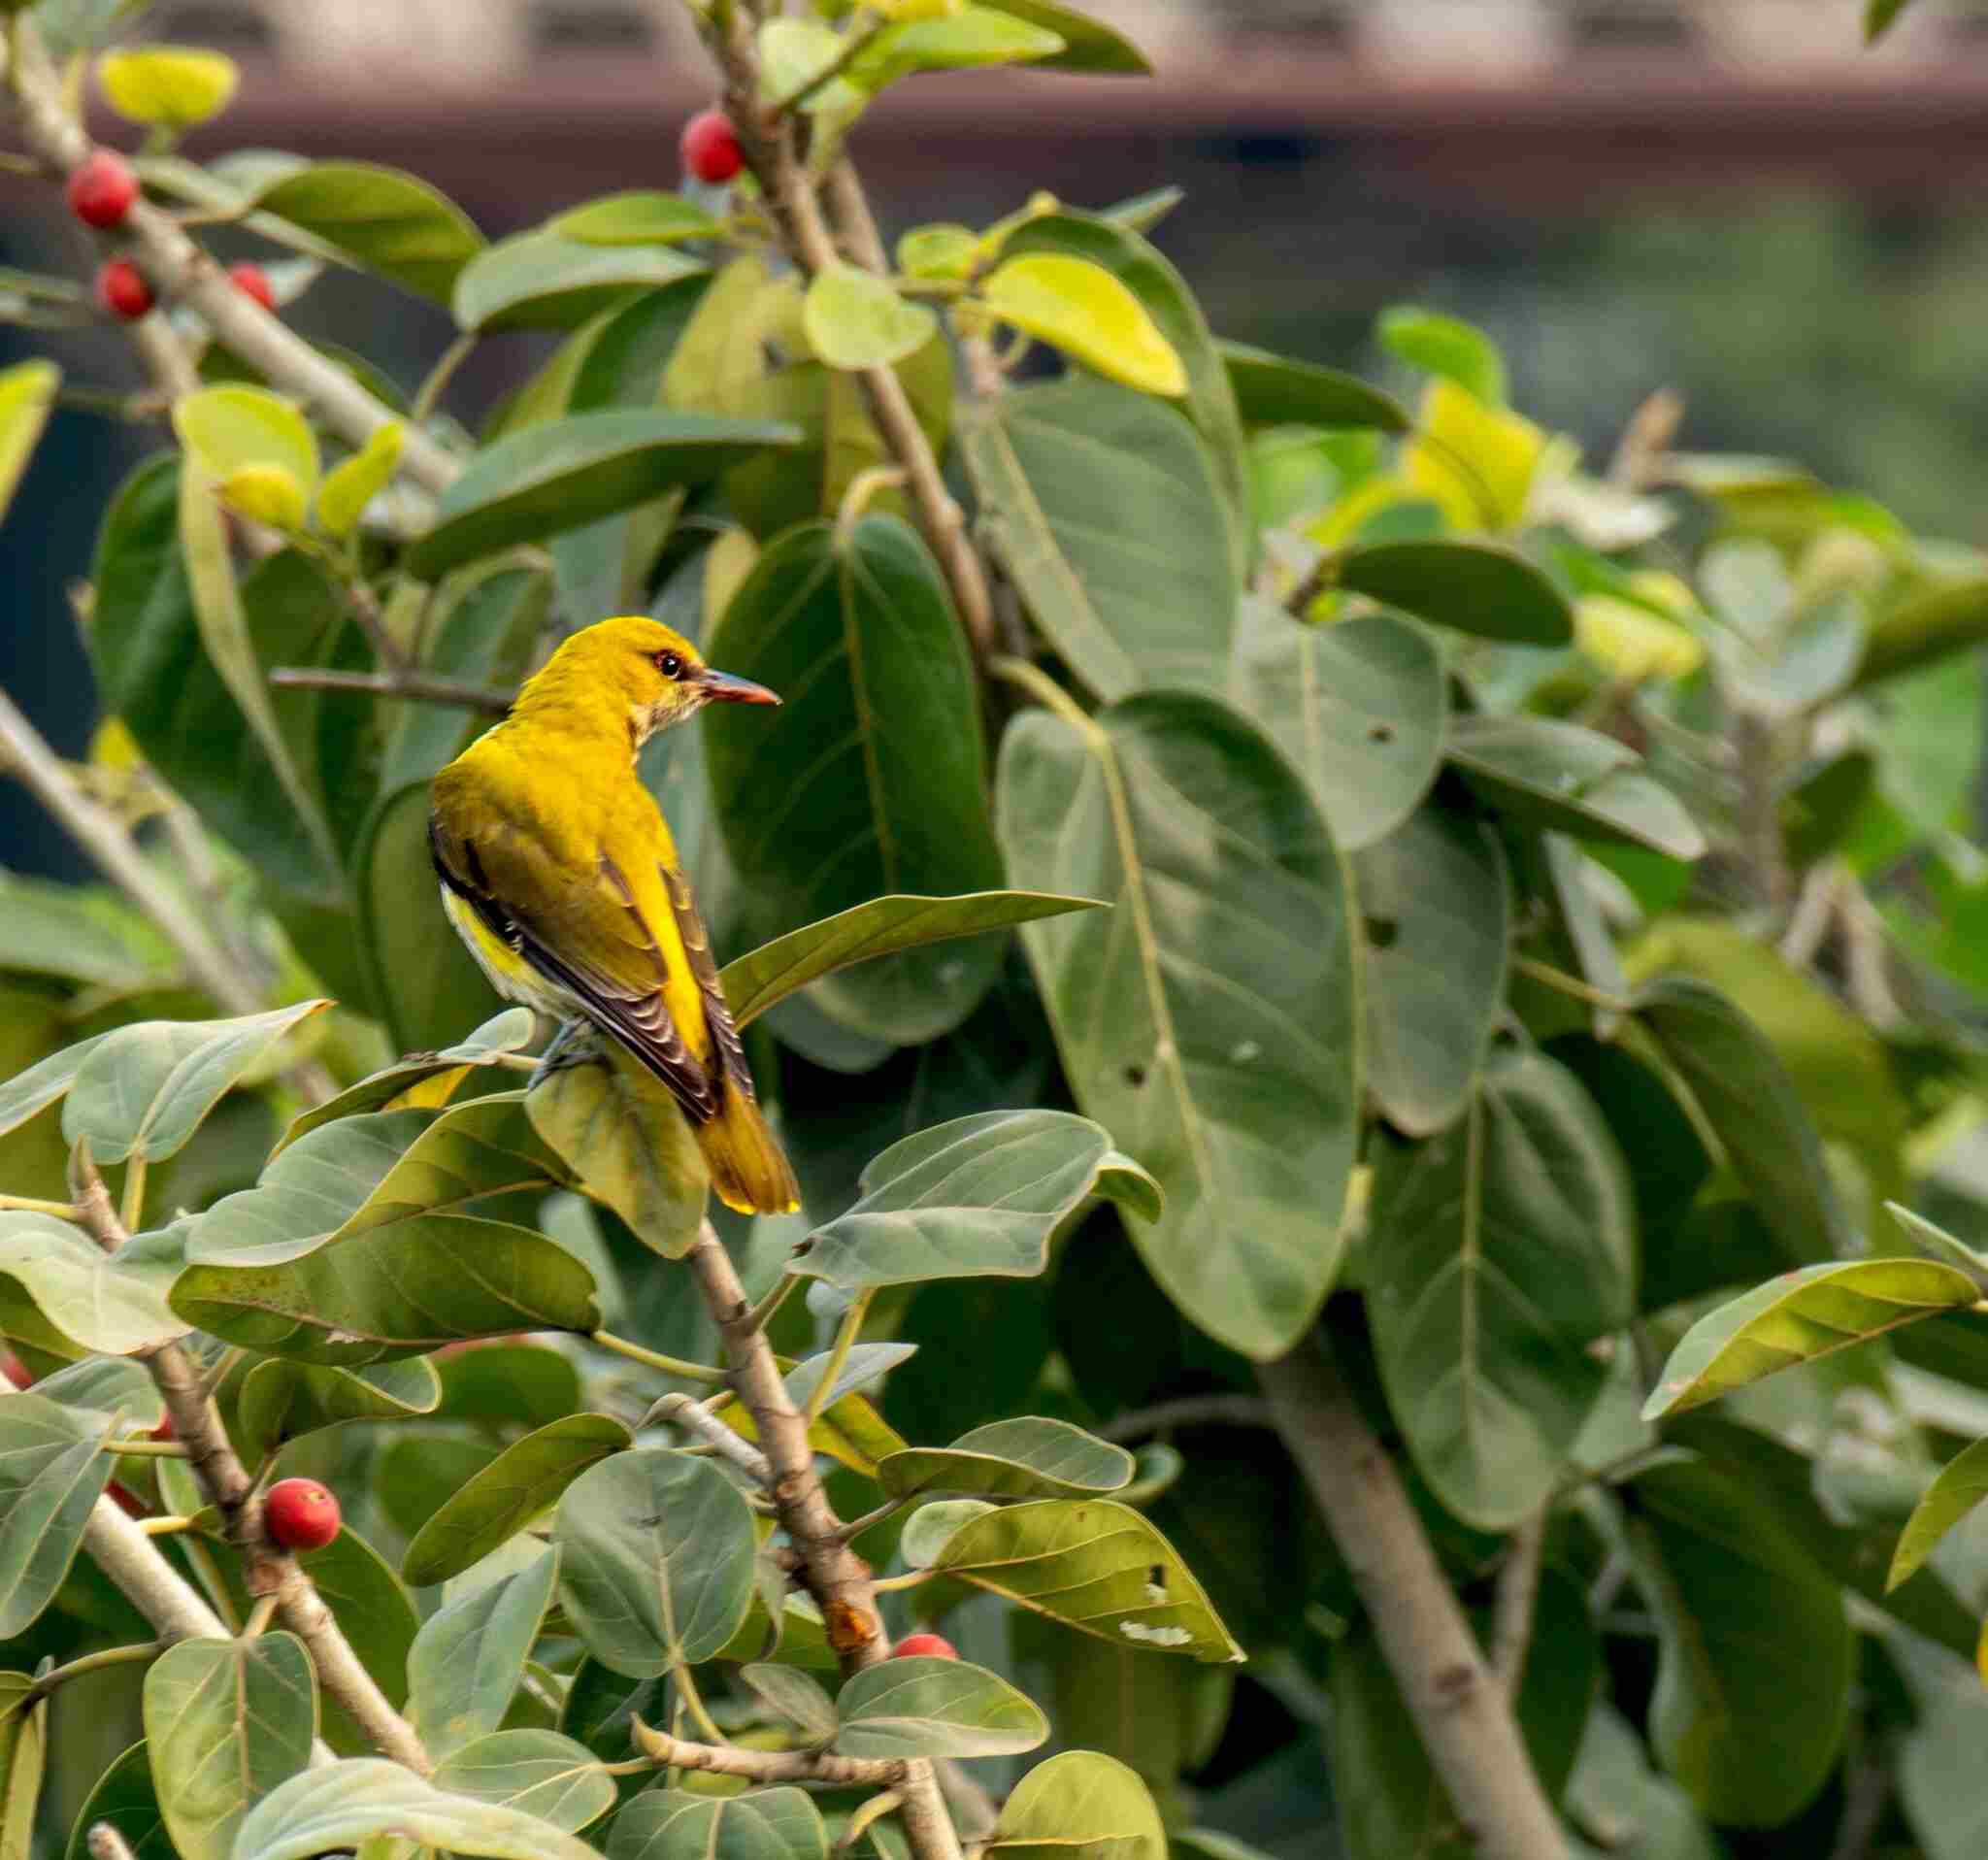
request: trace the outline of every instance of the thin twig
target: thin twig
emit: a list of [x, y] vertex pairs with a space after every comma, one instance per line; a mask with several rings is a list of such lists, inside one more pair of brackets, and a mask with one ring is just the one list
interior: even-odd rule
[[133, 1860], [133, 1850], [116, 1827], [107, 1821], [100, 1821], [91, 1825], [86, 1836], [85, 1844], [91, 1860]]
[[1341, 564], [1340, 554], [1334, 550], [1326, 549], [1286, 598], [1285, 609], [1295, 617], [1303, 619], [1313, 601], [1335, 582]]
[[1104, 1440], [1118, 1443], [1141, 1439], [1176, 1428], [1211, 1425], [1263, 1428], [1276, 1426], [1271, 1405], [1260, 1397], [1233, 1394], [1177, 1398], [1124, 1412], [1094, 1431]]
[[455, 339], [444, 352], [419, 387], [410, 409], [410, 420], [416, 425], [424, 425], [434, 412], [444, 389], [480, 341], [479, 332], [469, 331]]
[[851, 1785], [892, 1786], [902, 1782], [908, 1766], [904, 1760], [850, 1758], [824, 1752], [756, 1750], [738, 1746], [702, 1744], [677, 1738], [635, 1717], [631, 1723], [632, 1740], [652, 1765], [742, 1777], [759, 1783], [813, 1781]]
[[643, 1427], [663, 1420], [692, 1433], [762, 1487], [772, 1484], [772, 1471], [759, 1449], [686, 1394], [672, 1391], [657, 1399], [643, 1420]]
[[865, 22], [852, 21], [835, 57], [784, 96], [768, 106], [769, 114], [777, 116], [790, 114], [841, 76], [848, 67], [893, 21], [878, 17]]
[[1425, 1750], [1459, 1818], [1474, 1833], [1475, 1860], [1564, 1860], [1566, 1845], [1557, 1818], [1535, 1776], [1504, 1692], [1489, 1671], [1392, 1463], [1333, 1366], [1309, 1339], [1288, 1356], [1258, 1371], [1281, 1433], [1342, 1552]]
[[370, 644], [380, 664], [395, 679], [405, 681], [409, 671], [408, 659], [388, 631], [378, 598], [363, 578], [356, 576], [345, 583], [344, 592], [348, 610]]
[[1544, 1509], [1522, 1522], [1511, 1537], [1498, 1578], [1493, 1615], [1490, 1657], [1492, 1672], [1510, 1697], [1515, 1697], [1523, 1678], [1540, 1579], [1545, 1518]]
[[1633, 1002], [1595, 987], [1551, 966], [1514, 953], [1509, 960], [1512, 971], [1571, 998], [1619, 1013], [1633, 1013], [1636, 1006]]
[[116, 1666], [153, 1658], [165, 1650], [168, 1644], [164, 1639], [110, 1648], [81, 1656], [35, 1678], [21, 1704], [46, 1696], [63, 1684], [87, 1674]]
[[419, 702], [458, 706], [500, 716], [509, 714], [515, 693], [458, 681], [410, 672], [362, 673], [299, 667], [278, 667], [269, 672], [269, 683], [279, 688], [357, 691]]

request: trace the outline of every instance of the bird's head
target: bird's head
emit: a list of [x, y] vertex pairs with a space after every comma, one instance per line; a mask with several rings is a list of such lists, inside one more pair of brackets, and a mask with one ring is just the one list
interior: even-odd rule
[[646, 616], [608, 618], [571, 635], [532, 683], [552, 679], [567, 703], [580, 696], [590, 704], [606, 700], [626, 710], [637, 747], [656, 731], [680, 722], [711, 701], [778, 705], [781, 700], [764, 685], [708, 667], [695, 647], [677, 631]]

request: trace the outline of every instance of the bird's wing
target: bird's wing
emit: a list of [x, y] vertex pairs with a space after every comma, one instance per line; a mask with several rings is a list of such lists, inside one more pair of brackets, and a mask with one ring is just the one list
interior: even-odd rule
[[430, 832], [435, 863], [442, 878], [528, 965], [572, 995], [591, 1020], [625, 1046], [658, 1077], [694, 1119], [708, 1120], [718, 1113], [719, 1088], [711, 1069], [687, 1041], [668, 999], [690, 979], [673, 976], [670, 957], [680, 944], [670, 904], [646, 910], [637, 888], [612, 857], [600, 851], [591, 871], [566, 871], [534, 836], [497, 815], [480, 825], [474, 840], [453, 832], [439, 813]]
[[685, 875], [663, 868], [659, 870], [687, 964], [702, 995], [706, 1024], [711, 1035], [713, 1056], [729, 1089], [735, 1088], [756, 1102], [756, 1095], [742, 1041], [712, 955], [709, 934], [697, 911]]

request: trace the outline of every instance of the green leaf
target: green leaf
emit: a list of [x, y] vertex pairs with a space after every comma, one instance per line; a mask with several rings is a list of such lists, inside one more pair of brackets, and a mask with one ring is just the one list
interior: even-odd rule
[[556, 1419], [509, 1446], [436, 1510], [413, 1539], [402, 1561], [404, 1578], [421, 1587], [460, 1574], [492, 1552], [552, 1506], [581, 1473], [631, 1445], [632, 1437], [623, 1422], [599, 1413], [575, 1413]]
[[858, 89], [873, 93], [915, 72], [971, 68], [1045, 59], [1065, 50], [1065, 41], [1056, 33], [1007, 13], [987, 7], [966, 5], [944, 17], [910, 20], [884, 28], [846, 67], [846, 80]]
[[417, 294], [447, 304], [460, 271], [485, 248], [481, 234], [459, 209], [427, 183], [397, 170], [361, 162], [320, 162], [283, 175], [252, 196], [253, 207], [292, 223], [358, 264]]
[[0, 1135], [12, 1132], [62, 1098], [67, 1093], [91, 1052], [110, 1035], [98, 1034], [38, 1061], [0, 1084]]
[[[89, 1828], [106, 1821], [121, 1836], [135, 1860], [176, 1860], [151, 1777], [149, 1746], [142, 1741], [128, 1747], [98, 1778], [77, 1815], [63, 1860], [93, 1860], [85, 1843]], [[0, 1747], [7, 1738], [4, 1721], [0, 1721]], [[4, 1754], [0, 1754], [0, 1776], [5, 1772]]]
[[1042, 69], [1108, 75], [1148, 75], [1153, 67], [1136, 46], [1110, 24], [1051, 0], [1005, 0], [1000, 11], [1055, 34], [1064, 41], [1063, 50], [1033, 61]]
[[275, 1789], [245, 1818], [230, 1860], [305, 1860], [332, 1849], [356, 1847], [370, 1836], [390, 1833], [463, 1856], [489, 1856], [491, 1860], [599, 1860], [595, 1848], [532, 1814], [442, 1790], [399, 1764], [381, 1759], [360, 1757], [311, 1770]]
[[861, 1174], [862, 1198], [846, 1212], [810, 1234], [790, 1268], [851, 1291], [928, 1279], [981, 1276], [1031, 1277], [1044, 1269], [1050, 1237], [1093, 1195], [1117, 1201], [1149, 1222], [1161, 1216], [1161, 1190], [1143, 1169], [1112, 1148], [1110, 1135], [1096, 1124], [1063, 1112], [1036, 1111], [987, 1113], [956, 1119], [902, 1140], [873, 1160]]
[[542, 1727], [497, 1730], [447, 1754], [433, 1773], [436, 1786], [465, 1797], [529, 1813], [559, 1829], [575, 1834], [606, 1813], [617, 1799], [614, 1781], [596, 1756], [573, 1740]]
[[1797, 1363], [1809, 1361], [1941, 1312], [1971, 1308], [1980, 1295], [1974, 1279], [1953, 1267], [1911, 1257], [1818, 1264], [1789, 1272], [1701, 1318], [1677, 1345], [1643, 1411], [1646, 1419], [1687, 1411]]
[[885, 280], [852, 265], [840, 263], [822, 268], [810, 282], [803, 302], [802, 324], [809, 342], [818, 358], [835, 369], [855, 370], [886, 367], [909, 356], [931, 340], [939, 325], [930, 308], [904, 300]]
[[1445, 675], [1436, 647], [1418, 627], [1389, 615], [1373, 615], [1331, 624], [1301, 623], [1269, 600], [1245, 593], [1238, 610], [1231, 685], [1239, 707], [1258, 723], [1303, 775], [1342, 851], [1371, 847], [1400, 827], [1426, 794], [1441, 765], [1447, 706]]
[[604, 196], [564, 212], [546, 223], [544, 231], [566, 241], [600, 246], [667, 244], [721, 237], [722, 223], [706, 210], [675, 193], [647, 189], [625, 191]]
[[43, 1316], [81, 1350], [126, 1355], [175, 1340], [186, 1331], [166, 1304], [166, 1286], [172, 1275], [147, 1271], [106, 1253], [79, 1228], [47, 1214], [0, 1212], [0, 1273], [18, 1281]]
[[1404, 306], [1388, 310], [1380, 316], [1377, 334], [1383, 348], [1410, 366], [1453, 382], [1489, 406], [1502, 406], [1507, 398], [1506, 369], [1501, 353], [1483, 332], [1460, 318], [1415, 307]]
[[213, 482], [189, 460], [179, 481], [179, 531], [193, 613], [202, 648], [237, 705], [267, 759], [304, 832], [327, 871], [337, 870], [337, 851], [319, 803], [282, 728], [257, 655], [242, 593], [236, 582], [229, 539]]
[[1141, 394], [1102, 382], [1075, 379], [1020, 389], [962, 410], [959, 440], [992, 546], [1049, 643], [1092, 691], [1110, 700], [1157, 683], [1219, 690], [1226, 680], [1238, 592], [1212, 458], [1178, 416]]
[[1111, 1500], [1046, 1500], [987, 1510], [954, 1529], [927, 1565], [1121, 1646], [1186, 1652], [1203, 1662], [1239, 1661], [1244, 1658], [1177, 1552], [1143, 1514]]
[[770, 942], [726, 965], [719, 980], [741, 1028], [785, 998], [818, 979], [849, 965], [909, 948], [1072, 912], [1099, 908], [1097, 901], [998, 890], [947, 898], [926, 898], [899, 895], [876, 898]]
[[177, 956], [144, 917], [102, 889], [65, 884], [0, 873], [0, 968], [35, 975], [58, 977], [126, 994], [173, 984], [179, 980]]
[[1049, 1726], [1043, 1712], [1028, 1697], [989, 1671], [955, 1659], [926, 1655], [892, 1658], [849, 1677], [835, 1703], [840, 1723], [832, 1747], [840, 1754], [866, 1759], [893, 1759], [922, 1756], [964, 1758], [1009, 1755], [1032, 1749], [1047, 1739]]
[[1508, 548], [1490, 543], [1439, 540], [1370, 543], [1349, 548], [1337, 558], [1333, 585], [1461, 631], [1505, 643], [1547, 647], [1567, 646], [1573, 642], [1573, 610], [1555, 585], [1526, 559]]
[[32, 1860], [36, 1850], [34, 1836], [47, 1767], [49, 1705], [44, 1699], [22, 1710], [18, 1703], [32, 1683], [24, 1673], [0, 1674], [0, 1860]]
[[1188, 284], [1170, 261], [1137, 230], [1109, 216], [1066, 212], [1034, 216], [1009, 235], [1001, 249], [1007, 259], [1044, 252], [1082, 260], [1110, 272], [1143, 306], [1155, 328], [1184, 368], [1188, 385], [1182, 407], [1207, 445], [1220, 493], [1215, 507], [1227, 532], [1231, 567], [1239, 588], [1253, 559], [1250, 479], [1242, 425], [1228, 375], [1206, 319]]
[[1421, 1471], [1448, 1511], [1482, 1530], [1507, 1530], [1539, 1508], [1566, 1473], [1570, 1454], [1608, 1378], [1592, 1346], [1634, 1315], [1635, 1231], [1628, 1179], [1612, 1136], [1573, 1075], [1541, 1054], [1506, 1054], [1491, 1059], [1462, 1124], [1412, 1146], [1389, 1146], [1378, 1162], [1364, 1255], [1376, 1349], [1390, 1403]]
[[644, 1244], [667, 1258], [680, 1258], [695, 1242], [708, 1202], [709, 1173], [692, 1130], [673, 1096], [641, 1063], [617, 1047], [609, 1047], [600, 1058], [560, 1068], [536, 1079], [525, 1101], [534, 1127], [545, 1142], [565, 1160], [589, 1195], [616, 1212]]
[[1867, 45], [1875, 45], [1890, 28], [1909, 4], [1909, 0], [1866, 0], [1864, 30]]
[[575, 328], [605, 310], [620, 308], [641, 292], [667, 285], [705, 270], [701, 263], [664, 246], [589, 243], [541, 227], [501, 241], [477, 254], [454, 281], [451, 302], [456, 321], [465, 330], [486, 335], [515, 328]]
[[1725, 997], [1700, 981], [1684, 978], [1661, 978], [1638, 991], [1637, 1014], [1690, 1093], [1770, 1230], [1790, 1260], [1806, 1263], [1853, 1251], [1854, 1232], [1827, 1170], [1818, 1138], [1783, 1065], [1760, 1030]]
[[1292, 360], [1243, 344], [1220, 340], [1216, 344], [1242, 419], [1251, 426], [1299, 425], [1377, 429], [1388, 434], [1406, 434], [1412, 426], [1412, 415], [1396, 398], [1350, 376], [1310, 363]]
[[1243, 1353], [1266, 1359], [1289, 1347], [1313, 1317], [1338, 1269], [1338, 1224], [1352, 1167], [1359, 1100], [1359, 1013], [1346, 878], [1321, 819], [1293, 769], [1249, 724], [1208, 696], [1171, 692], [1134, 696], [1077, 726], [1041, 712], [1015, 718], [1004, 742], [997, 786], [1002, 834], [1016, 880], [1035, 888], [1105, 898], [1117, 908], [1028, 925], [1022, 933], [1078, 1105], [1153, 1173], [1167, 1198], [1162, 1219], [1132, 1234], [1150, 1271], [1194, 1323]]
[[545, 1329], [591, 1333], [600, 1323], [589, 1270], [557, 1246], [535, 1232], [502, 1222], [453, 1214], [421, 1214], [351, 1234], [301, 1256], [266, 1265], [191, 1264], [174, 1285], [173, 1308], [195, 1326], [264, 1352], [351, 1369], [427, 1351], [453, 1341]]
[[400, 421], [386, 421], [373, 431], [362, 448], [334, 469], [319, 487], [316, 498], [317, 522], [329, 536], [342, 539], [354, 531], [367, 505], [389, 483], [398, 466], [404, 443], [405, 428]]
[[[559, 1558], [557, 1546], [539, 1555], [520, 1572], [447, 1603], [422, 1624], [408, 1658], [409, 1716], [432, 1755], [441, 1759], [500, 1729], [553, 1595]], [[484, 1797], [480, 1788], [461, 1791]], [[442, 1786], [459, 1787], [444, 1778]]]
[[[292, 804], [259, 739], [205, 648], [179, 538], [179, 459], [171, 452], [142, 464], [118, 490], [102, 523], [91, 577], [97, 594], [87, 641], [100, 702], [126, 724], [149, 762], [179, 794], [260, 872], [289, 888], [322, 893], [332, 882], [317, 837]], [[290, 646], [273, 636], [286, 630], [258, 609], [250, 577], [248, 613], [260, 648], [282, 654], [280, 662], [298, 663]]]
[[835, 1703], [814, 1677], [795, 1668], [766, 1663], [746, 1664], [740, 1671], [740, 1678], [765, 1706], [799, 1728], [807, 1744], [825, 1744], [836, 1732], [839, 1722]]
[[1009, 1860], [1023, 1860], [1050, 1849], [1076, 1860], [1165, 1860], [1169, 1850], [1165, 1826], [1149, 1790], [1137, 1772], [1114, 1758], [1088, 1750], [1066, 1750], [1034, 1767], [1007, 1797], [985, 1852], [994, 1856], [1010, 1849]]
[[70, 1144], [86, 1138], [95, 1161], [114, 1164], [134, 1155], [152, 1162], [179, 1151], [224, 1093], [261, 1067], [278, 1044], [300, 1022], [332, 1004], [314, 999], [265, 1013], [213, 1021], [146, 1021], [114, 1030], [84, 1055], [67, 1091], [62, 1134]]
[[[845, 535], [825, 522], [791, 529], [763, 552], [707, 646], [711, 662], [768, 685], [787, 700], [775, 714], [719, 706], [703, 725], [712, 797], [740, 883], [772, 928], [788, 931], [889, 893], [978, 893], [1001, 884], [1001, 862], [986, 811], [984, 760], [971, 665], [935, 565], [918, 537], [899, 518], [868, 515]], [[947, 947], [916, 948], [817, 984], [812, 998], [841, 1024], [900, 1044], [921, 1044], [956, 1027], [992, 986], [1003, 956], [1003, 940], [990, 936]]]
[[1008, 257], [981, 284], [981, 300], [997, 318], [1070, 354], [1102, 376], [1143, 393], [1176, 398], [1185, 394], [1188, 383], [1184, 365], [1139, 299], [1114, 274], [1088, 260], [1058, 252], [1039, 252]]
[[1493, 1028], [1503, 1009], [1512, 911], [1511, 887], [1500, 840], [1489, 823], [1433, 798], [1385, 839], [1354, 855], [1354, 874], [1364, 931], [1361, 947], [1368, 1087], [1391, 1124], [1408, 1136], [1428, 1136], [1450, 1125], [1463, 1112], [1481, 1069]]
[[260, 387], [223, 384], [181, 396], [172, 407], [172, 422], [177, 436], [210, 478], [223, 482], [241, 468], [261, 465], [279, 466], [294, 479], [307, 498], [317, 485], [320, 464], [315, 435], [304, 414], [290, 400]]
[[[573, 1414], [581, 1407], [580, 1373], [573, 1360], [556, 1348], [537, 1345], [493, 1343], [447, 1355], [438, 1363], [444, 1412], [449, 1418], [537, 1428]], [[547, 1219], [547, 1231], [563, 1242], [567, 1230], [552, 1217]]]
[[110, 1478], [114, 1458], [98, 1449], [110, 1418], [71, 1410], [30, 1393], [0, 1395], [0, 1643], [22, 1634], [40, 1615], [65, 1580], [91, 1510]]
[[562, 1547], [561, 1600], [573, 1627], [597, 1660], [631, 1677], [657, 1677], [680, 1663], [707, 1660], [727, 1644], [744, 1620], [751, 1599], [757, 1538], [746, 1500], [713, 1465], [667, 1449], [637, 1449], [615, 1455], [582, 1475], [560, 1499], [553, 1541]]
[[438, 901], [428, 842], [428, 783], [424, 778], [384, 795], [362, 830], [354, 858], [361, 948], [390, 1037], [404, 1052], [444, 1047], [495, 1013], [502, 1005], [484, 974], [448, 922]]
[[1962, 1450], [1941, 1469], [1907, 1520], [1897, 1544], [1886, 1583], [1888, 1589], [1904, 1583], [1919, 1569], [1940, 1539], [1988, 1495], [1988, 1441], [1977, 1441]]
[[52, 362], [31, 359], [0, 371], [0, 520], [4, 516], [48, 421], [61, 379], [61, 371]]
[[642, 1791], [617, 1813], [607, 1846], [608, 1860], [827, 1860], [829, 1840], [813, 1801], [798, 1787], [781, 1787], [718, 1798], [679, 1789], [652, 1788]]
[[1564, 721], [1541, 717], [1474, 715], [1452, 717], [1446, 753], [1473, 788], [1491, 806], [1518, 819], [1565, 832], [1576, 839], [1644, 847], [1679, 859], [1697, 859], [1706, 847], [1702, 832], [1673, 794], [1640, 771], [1637, 755], [1611, 738]]
[[450, 568], [519, 542], [536, 542], [646, 502], [678, 486], [704, 482], [764, 448], [796, 444], [800, 436], [794, 428], [771, 422], [729, 419], [707, 414], [608, 408], [525, 428], [486, 448], [452, 482], [438, 503], [435, 526], [413, 546], [407, 559], [411, 572], [430, 581]]
[[1001, 1498], [1079, 1498], [1116, 1491], [1130, 1482], [1136, 1467], [1132, 1454], [1063, 1420], [1027, 1416], [988, 1423], [962, 1436], [946, 1448], [912, 1448], [886, 1456], [878, 1465], [878, 1478], [888, 1496], [905, 1497], [926, 1492], [952, 1491]]
[[1775, 1826], [1796, 1814], [1821, 1787], [1836, 1760], [1845, 1720], [1856, 1655], [1840, 1591], [1761, 1503], [1705, 1463], [1681, 1455], [1650, 1467], [1634, 1479], [1631, 1545], [1640, 1581], [1659, 1618], [1660, 1664], [1650, 1721], [1652, 1743], [1662, 1763], [1712, 1820], [1747, 1827]]
[[248, 1640], [186, 1640], [170, 1646], [146, 1672], [144, 1712], [147, 1743], [166, 1826], [182, 1860], [228, 1860], [245, 1816], [257, 1802], [309, 1766], [317, 1726], [315, 1677], [304, 1643], [288, 1632], [275, 1631]]
[[1988, 578], [1977, 578], [1934, 585], [1910, 595], [1881, 613], [1871, 626], [1852, 683], [1860, 689], [1978, 646], [1988, 637]]

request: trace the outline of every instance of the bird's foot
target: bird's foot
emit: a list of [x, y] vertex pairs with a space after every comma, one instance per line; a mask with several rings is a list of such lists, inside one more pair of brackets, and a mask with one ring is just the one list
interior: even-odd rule
[[528, 1079], [527, 1090], [537, 1087], [556, 1072], [587, 1063], [600, 1056], [601, 1046], [598, 1036], [585, 1020], [572, 1019], [561, 1024]]

